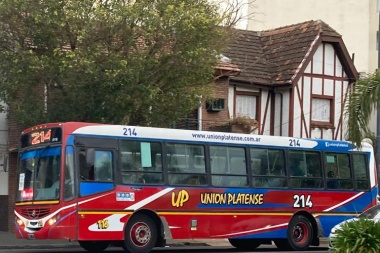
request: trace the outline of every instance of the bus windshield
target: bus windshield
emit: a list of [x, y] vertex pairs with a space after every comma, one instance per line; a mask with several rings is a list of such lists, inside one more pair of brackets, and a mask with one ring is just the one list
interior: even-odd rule
[[17, 202], [47, 200], [54, 200], [59, 199], [60, 185], [60, 171], [61, 151], [61, 147], [54, 147], [46, 146], [42, 148], [25, 151], [20, 156], [20, 168], [18, 177], [19, 181], [18, 183]]

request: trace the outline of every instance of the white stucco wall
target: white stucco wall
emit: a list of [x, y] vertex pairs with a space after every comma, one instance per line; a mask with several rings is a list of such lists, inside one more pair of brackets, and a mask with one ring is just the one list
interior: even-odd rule
[[[303, 22], [310, 20], [316, 20], [320, 19], [327, 23], [341, 35], [350, 55], [355, 54], [354, 59], [354, 64], [359, 72], [372, 73], [376, 70], [377, 66], [376, 34], [378, 27], [379, 14], [377, 12], [377, 0], [348, 0], [344, 1], [328, 0], [256, 0], [248, 7], [248, 13], [254, 15], [248, 22], [248, 29], [257, 31], [266, 30]], [[372, 131], [376, 132], [376, 119], [375, 114], [370, 123], [370, 127]]]
[[265, 30], [307, 21], [320, 19], [328, 24], [339, 33], [341, 34], [350, 54], [355, 53], [355, 65], [359, 71], [372, 72], [377, 68], [376, 45], [377, 18], [376, 5], [377, 0], [348, 0], [344, 1], [328, 0], [321, 0], [317, 1], [311, 0], [256, 0], [249, 8], [249, 13], [255, 13], [253, 18], [248, 23], [248, 30]]

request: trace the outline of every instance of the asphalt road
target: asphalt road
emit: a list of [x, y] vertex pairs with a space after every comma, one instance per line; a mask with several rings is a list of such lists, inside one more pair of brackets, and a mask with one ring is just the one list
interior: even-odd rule
[[[234, 248], [230, 247], [220, 247], [202, 246], [192, 247], [189, 246], [185, 247], [171, 247], [156, 249], [151, 252], [154, 253], [233, 253], [235, 252], [244, 253], [249, 251], [239, 251]], [[86, 251], [80, 248], [68, 248], [66, 249], [13, 249], [15, 250], [9, 249], [0, 250], [0, 253], [4, 252], [21, 253], [45, 253], [49, 252], [56, 253], [85, 253]], [[294, 251], [279, 251], [276, 247], [272, 246], [262, 246], [257, 249], [249, 252], [254, 252], [258, 253], [263, 252], [268, 253], [281, 252], [285, 253], [296, 252]], [[306, 251], [295, 251], [298, 253], [312, 252], [317, 253], [327, 253], [329, 249], [322, 247], [313, 247]], [[124, 251], [118, 248], [110, 248], [103, 252], [108, 253], [123, 253]]]

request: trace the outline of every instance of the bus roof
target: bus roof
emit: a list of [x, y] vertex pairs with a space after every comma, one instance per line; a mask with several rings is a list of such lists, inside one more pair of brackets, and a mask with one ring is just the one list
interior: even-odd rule
[[[175, 129], [146, 127], [122, 125], [94, 124], [85, 124], [77, 122], [62, 123], [65, 124], [77, 124], [78, 127], [72, 133], [76, 135], [101, 136], [105, 137], [107, 136], [112, 137], [134, 139], [164, 140], [169, 141], [178, 141], [227, 144], [284, 147], [322, 150], [341, 151], [349, 151], [357, 148], [351, 142], [345, 141], [314, 139], [278, 136], [260, 135], [246, 134], [219, 132]], [[364, 141], [361, 149], [368, 151], [372, 151], [372, 146]]]

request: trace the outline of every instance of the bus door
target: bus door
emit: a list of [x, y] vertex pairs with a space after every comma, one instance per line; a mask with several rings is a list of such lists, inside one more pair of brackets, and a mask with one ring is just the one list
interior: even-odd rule
[[117, 153], [117, 140], [115, 139], [96, 138], [84, 137], [77, 137], [76, 139], [77, 167], [77, 178], [79, 183], [77, 205], [78, 215], [77, 219], [78, 229], [78, 240], [92, 240], [104, 239], [102, 233], [90, 233], [92, 224], [97, 224], [101, 218], [99, 215], [100, 211], [107, 209], [106, 203], [114, 199], [108, 199], [115, 195], [107, 195], [107, 193], [115, 188], [114, 178], [115, 173], [114, 172]]
[[76, 192], [77, 192], [76, 188], [77, 183], [75, 169], [74, 148], [71, 144], [65, 147], [64, 169], [63, 167], [64, 173], [62, 192], [63, 204], [65, 207], [62, 211], [65, 222], [59, 225], [62, 227], [61, 232], [64, 238], [75, 240], [77, 239], [77, 231], [76, 227], [77, 217], [76, 215], [77, 211], [76, 202], [77, 204]]

